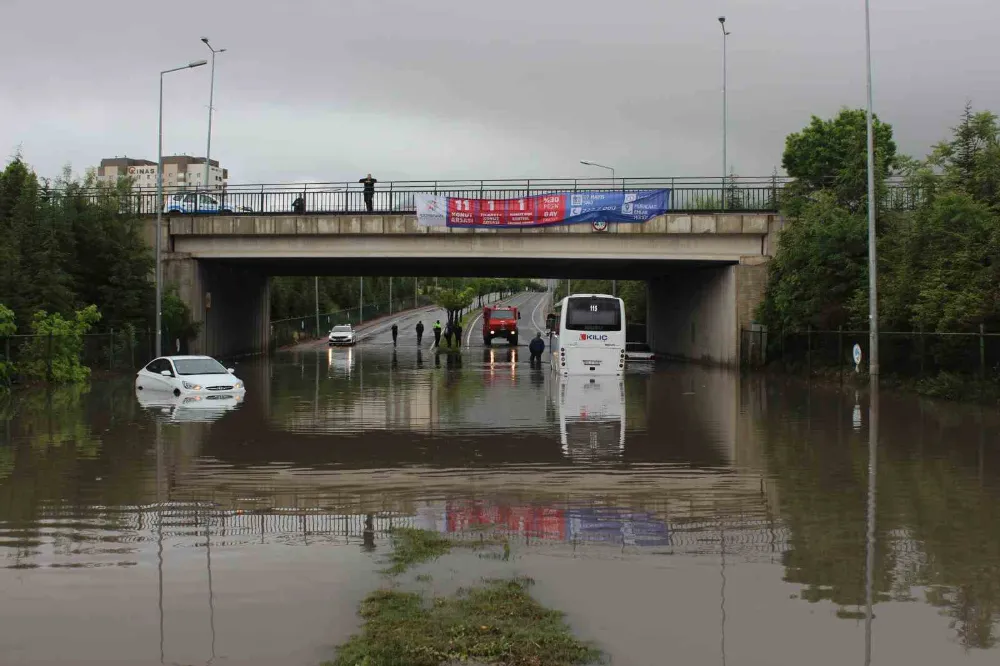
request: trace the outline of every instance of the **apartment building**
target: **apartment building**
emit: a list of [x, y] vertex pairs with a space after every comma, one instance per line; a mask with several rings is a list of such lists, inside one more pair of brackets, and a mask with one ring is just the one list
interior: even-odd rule
[[[190, 188], [224, 188], [228, 180], [228, 170], [220, 167], [218, 160], [209, 160], [209, 180], [207, 186], [204, 177], [205, 158], [183, 155], [173, 155], [163, 157], [164, 170], [163, 181], [165, 191]], [[120, 157], [102, 159], [97, 171], [98, 181], [115, 184], [122, 177], [131, 177], [135, 186], [143, 188], [156, 188], [157, 182], [158, 162], [143, 159]]]

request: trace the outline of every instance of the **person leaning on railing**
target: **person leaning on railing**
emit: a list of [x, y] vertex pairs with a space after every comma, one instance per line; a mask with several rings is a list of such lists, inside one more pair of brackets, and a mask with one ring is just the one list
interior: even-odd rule
[[363, 185], [364, 198], [366, 209], [370, 213], [373, 209], [373, 202], [375, 185], [378, 181], [372, 177], [372, 176], [369, 172], [366, 177], [359, 180]]

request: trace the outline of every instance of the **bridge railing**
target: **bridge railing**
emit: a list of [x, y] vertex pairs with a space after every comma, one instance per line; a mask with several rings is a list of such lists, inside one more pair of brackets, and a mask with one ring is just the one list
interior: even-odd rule
[[[784, 189], [793, 179], [774, 176], [726, 178], [670, 177], [627, 178], [458, 180], [438, 181], [390, 181], [376, 183], [372, 198], [372, 213], [406, 213], [415, 211], [416, 194], [431, 194], [474, 199], [510, 199], [556, 192], [670, 189], [671, 193], [670, 208], [676, 212], [776, 212], [781, 204]], [[365, 213], [367, 208], [363, 183], [355, 182], [328, 182], [320, 183], [235, 184], [213, 189], [186, 188], [178, 186], [166, 187], [164, 191], [164, 210], [205, 213], [217, 211], [227, 214], [263, 214], [267, 215], [333, 213]], [[156, 214], [157, 196], [155, 188], [133, 188], [129, 194], [118, 195], [123, 212], [147, 215]], [[886, 190], [884, 206], [894, 209], [912, 209], [919, 201], [919, 190], [892, 180]], [[93, 199], [106, 198], [108, 187], [90, 190], [78, 190], [75, 195]], [[212, 201], [204, 200], [195, 207], [194, 201], [204, 196], [212, 197]]]

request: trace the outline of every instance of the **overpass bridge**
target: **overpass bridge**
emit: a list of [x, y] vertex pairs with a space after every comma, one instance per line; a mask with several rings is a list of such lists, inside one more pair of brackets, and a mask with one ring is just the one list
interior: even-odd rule
[[[235, 186], [216, 196], [217, 213], [168, 214], [163, 232], [165, 281], [177, 284], [201, 329], [191, 351], [221, 356], [266, 350], [269, 339], [269, 276], [277, 275], [516, 276], [552, 278], [608, 278], [644, 280], [648, 285], [647, 341], [657, 353], [722, 364], [737, 364], [740, 357], [741, 330], [750, 324], [754, 308], [763, 295], [766, 271], [782, 221], [776, 210], [784, 181], [772, 178], [755, 180], [651, 179], [380, 183], [373, 196], [372, 211], [364, 210], [364, 194], [359, 184], [304, 184], [279, 186]], [[557, 192], [613, 192], [670, 189], [669, 211], [642, 223], [609, 222], [604, 228], [589, 224], [513, 228], [422, 226], [413, 208], [418, 193], [500, 200]], [[139, 191], [133, 204], [148, 213], [148, 193]]]

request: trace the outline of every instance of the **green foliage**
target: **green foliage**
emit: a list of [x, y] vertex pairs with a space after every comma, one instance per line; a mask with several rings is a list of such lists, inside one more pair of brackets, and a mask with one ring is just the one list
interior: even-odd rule
[[[0, 302], [0, 343], [2, 343], [4, 337], [11, 336], [16, 333], [16, 325], [14, 313]], [[13, 363], [5, 357], [0, 360], [0, 391], [6, 390], [9, 386], [13, 377], [14, 369]]]
[[[995, 115], [966, 108], [950, 140], [938, 144], [925, 161], [893, 156], [892, 163], [899, 167], [908, 184], [921, 193], [914, 210], [903, 212], [880, 211], [878, 218], [879, 298], [880, 325], [883, 330], [935, 333], [977, 333], [981, 324], [991, 331], [1000, 329], [1000, 212], [997, 207], [1000, 190], [1000, 129]], [[757, 318], [777, 334], [769, 337], [771, 345], [781, 345], [781, 332], [843, 328], [866, 329], [868, 325], [867, 221], [864, 206], [859, 204], [859, 156], [836, 151], [819, 140], [844, 135], [849, 136], [833, 146], [856, 146], [864, 114], [845, 111], [837, 121], [814, 121], [810, 128], [789, 137], [787, 157], [805, 180], [785, 212], [794, 215], [781, 233], [778, 252], [769, 266], [770, 280]], [[937, 367], [953, 369], [978, 367], [977, 352], [971, 351], [968, 337], [925, 338], [927, 358]], [[848, 175], [825, 181], [807, 170], [822, 162], [825, 172]], [[879, 140], [892, 144], [887, 124], [881, 126], [888, 133]], [[809, 161], [808, 149], [819, 151], [814, 161]], [[888, 173], [882, 163], [879, 178]], [[953, 393], [946, 385], [940, 393]], [[882, 363], [890, 373], [892, 364]]]
[[386, 572], [394, 575], [402, 573], [415, 564], [435, 559], [450, 551], [453, 542], [435, 533], [425, 530], [409, 528], [397, 528], [392, 531], [391, 535], [393, 551], [390, 557], [392, 565]]
[[428, 606], [419, 594], [388, 590], [375, 591], [362, 602], [360, 613], [365, 622], [363, 630], [338, 649], [333, 666], [384, 665], [434, 666], [469, 662], [483, 664], [507, 664], [511, 666], [563, 666], [592, 663], [601, 656], [595, 648], [575, 640], [564, 620], [563, 614], [543, 607], [528, 594], [531, 579], [489, 580], [483, 586], [462, 590], [453, 597], [438, 597]]
[[863, 214], [852, 212], [838, 205], [831, 192], [818, 192], [802, 206], [799, 216], [782, 231], [779, 251], [769, 264], [768, 288], [757, 319], [775, 331], [802, 331], [810, 327], [829, 330], [866, 321], [867, 298], [867, 223]]
[[58, 313], [49, 314], [44, 311], [36, 312], [31, 327], [35, 337], [27, 346], [24, 353], [25, 359], [22, 365], [22, 372], [27, 377], [37, 379], [45, 379], [58, 383], [69, 383], [86, 381], [91, 371], [80, 363], [80, 356], [83, 349], [84, 335], [102, 318], [95, 305], [91, 305], [76, 312], [72, 319], [65, 319]]
[[164, 290], [162, 304], [162, 323], [164, 331], [164, 337], [168, 344], [173, 344], [174, 340], [179, 339], [183, 342], [187, 342], [195, 337], [200, 329], [200, 323], [192, 321], [190, 309], [184, 301], [180, 298], [177, 286], [169, 283]]
[[151, 273], [153, 257], [142, 236], [141, 223], [134, 214], [127, 183], [114, 186], [100, 185], [92, 174], [82, 181], [73, 180], [68, 172], [51, 184], [38, 178], [18, 155], [0, 173], [0, 293], [16, 314], [20, 329], [29, 328], [35, 311], [55, 312], [66, 317], [89, 303], [100, 304], [106, 326], [119, 328], [127, 322], [137, 323], [148, 322], [153, 318]]
[[[795, 198], [821, 190], [830, 190], [836, 204], [855, 210], [862, 209], [867, 198], [867, 127], [865, 111], [844, 109], [834, 119], [826, 120], [813, 116], [809, 125], [801, 131], [787, 136], [782, 164], [788, 175], [796, 179], [789, 192]], [[880, 121], [875, 117], [873, 123], [877, 182], [882, 183], [896, 164], [896, 146], [893, 140], [891, 126]]]

